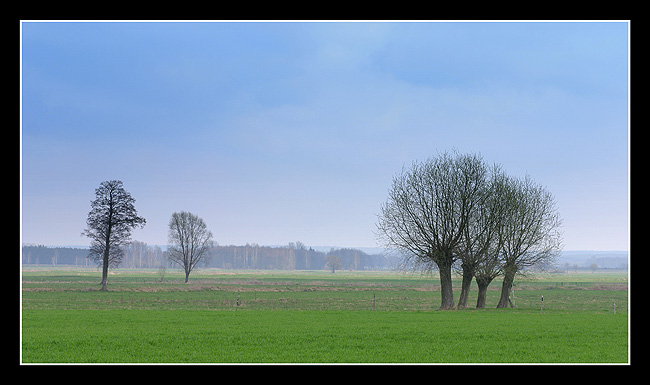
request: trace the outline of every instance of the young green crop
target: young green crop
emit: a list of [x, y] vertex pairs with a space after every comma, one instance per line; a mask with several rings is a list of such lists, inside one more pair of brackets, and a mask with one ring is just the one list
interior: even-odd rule
[[[162, 283], [153, 271], [118, 270], [111, 278], [110, 292], [98, 291], [98, 272], [93, 269], [54, 269], [22, 272], [22, 362], [171, 363], [340, 363], [615, 363], [628, 362], [628, 308], [627, 275], [554, 275], [519, 280], [513, 295], [514, 309], [494, 309], [499, 295], [497, 283], [488, 292], [488, 308], [437, 312], [439, 297], [432, 279], [389, 272], [252, 272], [198, 271], [189, 284], [182, 283], [183, 275], [170, 271]], [[544, 310], [540, 313], [540, 298], [544, 295]], [[470, 292], [470, 303], [477, 292]]]
[[627, 314], [559, 313], [511, 312], [507, 310], [440, 312], [306, 311], [226, 311], [90, 310], [32, 310], [23, 312], [22, 346], [23, 362], [30, 363], [56, 362], [130, 363], [397, 363], [618, 363], [628, 362]]

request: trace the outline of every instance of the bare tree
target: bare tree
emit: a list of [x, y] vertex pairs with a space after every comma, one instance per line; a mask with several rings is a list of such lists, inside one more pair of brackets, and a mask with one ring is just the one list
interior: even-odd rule
[[532, 267], [541, 268], [550, 267], [561, 248], [561, 235], [559, 231], [561, 220], [555, 206], [554, 197], [543, 187], [535, 184], [527, 175], [524, 179], [510, 178], [503, 195], [503, 199], [507, 202], [504, 219], [499, 232], [500, 253], [502, 260], [502, 270], [504, 275], [500, 300], [497, 307], [503, 308], [508, 306], [513, 282], [516, 275]]
[[138, 216], [134, 204], [135, 200], [123, 189], [123, 182], [116, 180], [102, 182], [95, 191], [96, 199], [91, 202], [91, 210], [88, 215], [87, 222], [87, 227], [82, 234], [92, 239], [88, 257], [102, 266], [102, 273], [101, 290], [106, 291], [108, 271], [109, 267], [117, 267], [121, 261], [123, 256], [122, 246], [126, 245], [130, 240], [131, 231], [138, 226], [144, 226], [146, 222], [144, 218]]
[[341, 267], [341, 258], [337, 256], [333, 255], [328, 255], [327, 257], [327, 261], [326, 266], [332, 270], [330, 271], [334, 274], [336, 269], [340, 269]]
[[160, 278], [160, 282], [163, 282], [164, 277], [166, 273], [166, 267], [161, 264], [158, 269], [158, 275]]
[[468, 217], [468, 223], [464, 230], [462, 239], [459, 244], [457, 253], [462, 276], [461, 291], [457, 308], [466, 308], [472, 279], [476, 276], [478, 284], [478, 272], [482, 274], [483, 282], [489, 267], [496, 262], [492, 260], [498, 250], [498, 229], [502, 220], [504, 204], [502, 197], [503, 184], [507, 177], [499, 165], [494, 165], [489, 171], [486, 182], [477, 198], [476, 204]]
[[507, 208], [509, 203], [507, 199], [507, 188], [509, 184], [509, 176], [499, 171], [493, 174], [490, 188], [491, 194], [486, 203], [487, 208], [485, 212], [489, 219], [485, 219], [486, 228], [481, 241], [484, 245], [484, 247], [475, 267], [474, 274], [478, 289], [476, 308], [484, 308], [486, 303], [487, 290], [491, 282], [498, 276], [502, 274], [501, 243], [501, 229], [506, 219]]
[[404, 170], [394, 178], [387, 202], [382, 206], [377, 226], [379, 238], [386, 247], [400, 250], [404, 264], [425, 271], [438, 270], [441, 284], [441, 310], [454, 308], [452, 284], [452, 267], [457, 257], [458, 247], [466, 231], [470, 215], [474, 209], [485, 185], [487, 168], [480, 157], [475, 155], [450, 155], [445, 153], [438, 157], [421, 163], [415, 162], [410, 170]]
[[179, 213], [173, 213], [169, 223], [169, 227], [168, 240], [170, 244], [167, 251], [169, 259], [183, 267], [185, 274], [185, 283], [188, 282], [189, 275], [196, 266], [200, 262], [208, 257], [210, 248], [213, 246], [212, 237], [212, 233], [208, 231], [205, 223], [201, 218], [191, 213], [182, 211]]

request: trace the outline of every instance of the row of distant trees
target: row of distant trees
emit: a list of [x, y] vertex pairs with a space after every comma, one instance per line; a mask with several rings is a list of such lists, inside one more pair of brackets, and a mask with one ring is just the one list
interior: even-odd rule
[[[248, 243], [244, 245], [216, 245], [211, 248], [208, 257], [199, 267], [227, 269], [241, 269], [326, 270], [363, 270], [380, 270], [394, 268], [394, 260], [381, 255], [368, 254], [361, 250], [350, 248], [333, 248], [328, 252], [318, 251], [306, 246], [301, 242], [292, 242], [284, 246], [264, 246], [254, 243]], [[24, 245], [22, 249], [22, 264], [31, 264], [95, 266], [87, 257], [89, 249], [60, 247], [48, 247], [40, 245]], [[149, 245], [143, 242], [135, 240], [122, 247], [123, 254], [120, 268], [170, 268], [179, 266], [169, 260], [166, 251], [157, 245]]]
[[[226, 269], [230, 268], [237, 269], [273, 269], [296, 270], [313, 270], [330, 269], [333, 265], [335, 269], [354, 270], [373, 270], [390, 268], [390, 260], [382, 255], [370, 255], [358, 249], [346, 248], [332, 249], [328, 252], [318, 251], [299, 242], [291, 243], [286, 246], [279, 247], [261, 246], [257, 244], [247, 244], [243, 246], [218, 246], [213, 248], [207, 266]], [[331, 255], [337, 259], [329, 258]]]

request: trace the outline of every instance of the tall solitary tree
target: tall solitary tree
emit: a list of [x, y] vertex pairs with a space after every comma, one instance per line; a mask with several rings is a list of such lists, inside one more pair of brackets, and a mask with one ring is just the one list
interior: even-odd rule
[[387, 202], [382, 206], [377, 225], [379, 237], [386, 247], [401, 251], [405, 263], [421, 270], [438, 270], [441, 284], [441, 310], [454, 308], [452, 284], [452, 266], [458, 257], [459, 245], [465, 234], [471, 215], [482, 196], [486, 182], [487, 167], [478, 155], [445, 154], [421, 163], [415, 162], [410, 170], [404, 170], [394, 178]]
[[183, 267], [185, 274], [185, 283], [187, 283], [191, 272], [200, 262], [209, 256], [209, 252], [213, 245], [212, 234], [207, 228], [205, 223], [201, 218], [191, 213], [182, 211], [179, 213], [173, 213], [169, 223], [168, 241], [170, 245], [167, 251], [169, 260]]
[[108, 271], [109, 267], [117, 267], [121, 262], [123, 255], [122, 247], [130, 242], [131, 231], [138, 226], [142, 227], [146, 224], [146, 220], [138, 215], [134, 205], [135, 200], [123, 187], [123, 182], [116, 180], [102, 182], [95, 191], [96, 197], [91, 203], [91, 210], [88, 215], [87, 222], [87, 227], [82, 234], [90, 238], [91, 244], [88, 258], [98, 263], [102, 268], [101, 290], [106, 291]]

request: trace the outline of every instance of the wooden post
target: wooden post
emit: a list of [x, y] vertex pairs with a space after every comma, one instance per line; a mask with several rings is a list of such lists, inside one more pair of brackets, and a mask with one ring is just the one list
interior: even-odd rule
[[542, 294], [541, 298], [541, 302], [540, 315], [542, 312], [543, 308], [543, 304], [544, 298]]
[[373, 293], [373, 304], [372, 308], [374, 312], [375, 309], [375, 293]]

